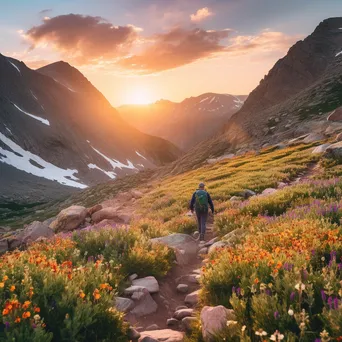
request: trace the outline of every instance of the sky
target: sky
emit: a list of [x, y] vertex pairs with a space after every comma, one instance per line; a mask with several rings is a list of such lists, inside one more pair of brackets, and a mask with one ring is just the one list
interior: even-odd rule
[[294, 43], [310, 34], [321, 21], [327, 18], [342, 15], [342, 0], [150, 0], [0, 0], [0, 53], [21, 60], [34, 69], [56, 61], [63, 60], [78, 68], [107, 98], [116, 107], [125, 104], [142, 104], [164, 99], [179, 102], [186, 98], [208, 92], [225, 93], [240, 95], [247, 94], [255, 88], [279, 58], [283, 57]]

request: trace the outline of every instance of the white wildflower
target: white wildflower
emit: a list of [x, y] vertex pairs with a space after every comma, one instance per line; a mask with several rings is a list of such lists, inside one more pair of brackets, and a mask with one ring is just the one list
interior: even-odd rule
[[288, 312], [289, 315], [292, 316], [294, 315], [294, 311], [291, 309], [289, 309]]

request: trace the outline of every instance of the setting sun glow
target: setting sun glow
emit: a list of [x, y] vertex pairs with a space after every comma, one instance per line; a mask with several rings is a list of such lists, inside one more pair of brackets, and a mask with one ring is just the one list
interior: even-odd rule
[[153, 102], [153, 96], [149, 90], [145, 88], [146, 89], [140, 88], [135, 88], [137, 89], [132, 89], [130, 93], [127, 94], [126, 101], [127, 103], [132, 104], [140, 105], [149, 104]]

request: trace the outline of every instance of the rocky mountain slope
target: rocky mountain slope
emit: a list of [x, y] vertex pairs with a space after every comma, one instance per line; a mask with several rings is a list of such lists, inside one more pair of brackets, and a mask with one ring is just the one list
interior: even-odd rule
[[30, 69], [22, 62], [0, 55], [0, 186], [2, 190], [0, 195], [1, 211], [14, 203], [40, 202], [55, 198], [95, 184], [144, 169], [162, 165], [176, 159], [181, 153], [175, 146], [165, 140], [144, 134], [127, 124], [105, 98], [78, 70], [63, 62], [58, 62], [35, 71]]
[[230, 118], [235, 113], [241, 108], [247, 96], [237, 96], [226, 94], [206, 93], [196, 97], [191, 97], [186, 99], [180, 103], [176, 103], [165, 100], [161, 100], [153, 104], [147, 105], [128, 105], [119, 107], [118, 109], [123, 118], [128, 122], [143, 132], [161, 137], [172, 142], [183, 150], [187, 150], [200, 142], [209, 138], [219, 131]]
[[226, 153], [238, 153], [269, 144], [275, 144], [311, 132], [324, 133], [333, 130], [327, 119], [333, 110], [339, 108], [342, 104], [342, 18], [331, 18], [322, 21], [310, 36], [292, 46], [285, 57], [279, 60], [254, 90], [250, 94], [240, 111], [233, 115], [225, 127], [223, 134], [219, 134], [201, 144], [182, 157], [177, 163], [169, 166], [165, 172], [179, 172], [204, 162], [207, 158], [219, 156]]

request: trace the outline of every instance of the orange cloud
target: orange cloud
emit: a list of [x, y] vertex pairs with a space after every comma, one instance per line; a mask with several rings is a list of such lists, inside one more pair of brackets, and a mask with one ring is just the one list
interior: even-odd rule
[[190, 17], [191, 21], [195, 22], [199, 22], [209, 17], [214, 15], [214, 13], [210, 11], [208, 7], [203, 7], [205, 8], [198, 9], [196, 13], [195, 14], [191, 14]]
[[114, 26], [100, 17], [85, 16], [77, 14], [69, 14], [44, 19], [41, 25], [33, 27], [26, 32], [25, 38], [29, 40], [32, 44], [32, 49], [37, 46], [42, 45], [51, 45], [77, 64], [83, 64], [90, 63], [95, 60], [112, 58], [120, 56], [124, 53], [137, 38], [138, 34], [138, 29], [131, 25], [123, 26]]
[[180, 28], [175, 28], [164, 34], [159, 34], [154, 36], [152, 42], [142, 53], [131, 56], [120, 61], [120, 65], [128, 69], [135, 70], [147, 74], [175, 68], [183, 65], [188, 64], [200, 59], [209, 58], [225, 50], [225, 46], [220, 44], [221, 40], [228, 38], [230, 30], [224, 30], [216, 31], [212, 30], [208, 31], [197, 29], [188, 30]]

